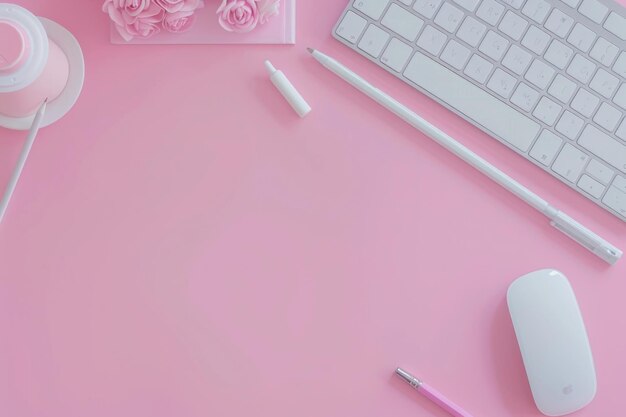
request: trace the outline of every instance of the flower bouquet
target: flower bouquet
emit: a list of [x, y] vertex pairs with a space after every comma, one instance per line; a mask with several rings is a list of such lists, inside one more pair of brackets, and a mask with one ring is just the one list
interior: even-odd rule
[[270, 43], [295, 43], [295, 0], [105, 0], [102, 9], [110, 17], [112, 30], [112, 39], [114, 43]]

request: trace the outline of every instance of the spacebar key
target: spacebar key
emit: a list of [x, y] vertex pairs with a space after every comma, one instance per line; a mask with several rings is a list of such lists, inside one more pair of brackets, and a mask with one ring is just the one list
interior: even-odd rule
[[404, 76], [434, 96], [455, 109], [524, 153], [528, 151], [540, 129], [540, 125], [536, 122], [502, 102], [485, 91], [417, 51], [405, 71]]

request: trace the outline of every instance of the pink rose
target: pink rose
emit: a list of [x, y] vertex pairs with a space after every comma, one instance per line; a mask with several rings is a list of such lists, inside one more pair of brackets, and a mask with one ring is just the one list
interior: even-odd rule
[[[111, 13], [111, 8], [120, 14], [124, 18], [127, 23], [132, 23], [134, 19], [146, 12], [152, 5], [152, 0], [106, 0], [103, 6], [103, 11]], [[112, 20], [113, 16], [111, 16]]]
[[257, 0], [258, 7], [260, 16], [260, 23], [263, 24], [267, 23], [272, 17], [278, 15], [280, 6], [280, 0]]
[[193, 24], [195, 20], [195, 15], [194, 11], [186, 11], [182, 10], [175, 13], [167, 13], [164, 19], [163, 24], [163, 28], [167, 31], [173, 33], [181, 33], [187, 31]]
[[160, 31], [160, 24], [163, 20], [165, 13], [163, 9], [150, 0], [105, 0], [103, 7], [103, 11], [108, 14], [110, 18], [114, 23], [117, 30], [124, 40], [129, 41], [136, 37], [147, 38], [152, 36]]
[[259, 21], [259, 12], [256, 0], [223, 0], [217, 11], [220, 25], [227, 31], [232, 32], [248, 32], [254, 29], [257, 25]]
[[154, 0], [155, 3], [164, 9], [167, 13], [175, 13], [181, 11], [194, 11], [199, 8], [203, 6], [203, 0]]

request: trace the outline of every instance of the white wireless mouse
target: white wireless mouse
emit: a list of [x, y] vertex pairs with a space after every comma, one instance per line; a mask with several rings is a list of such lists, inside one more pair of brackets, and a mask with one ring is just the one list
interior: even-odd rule
[[550, 416], [560, 416], [574, 412], [589, 404], [594, 398], [597, 386], [594, 362], [583, 319], [573, 290], [564, 274], [553, 269], [545, 269], [522, 276], [512, 283], [507, 294], [507, 302], [533, 396], [538, 409], [544, 414]]

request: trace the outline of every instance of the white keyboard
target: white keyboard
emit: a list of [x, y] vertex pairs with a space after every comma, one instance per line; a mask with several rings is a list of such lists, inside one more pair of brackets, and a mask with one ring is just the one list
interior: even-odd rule
[[333, 31], [334, 36], [343, 43], [469, 121], [626, 222], [626, 11], [619, 4], [595, 0], [351, 0]]

